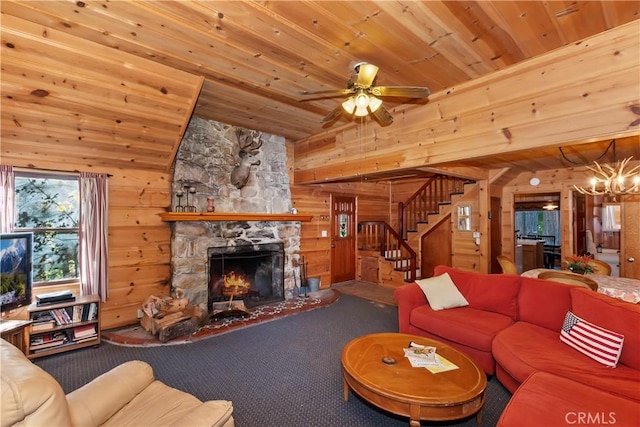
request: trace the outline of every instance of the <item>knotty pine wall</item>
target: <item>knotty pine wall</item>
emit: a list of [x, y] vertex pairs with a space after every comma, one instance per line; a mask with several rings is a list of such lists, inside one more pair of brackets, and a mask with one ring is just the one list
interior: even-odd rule
[[[502, 189], [502, 240], [503, 244], [502, 251], [503, 255], [514, 258], [514, 246], [515, 242], [514, 225], [514, 198], [516, 194], [528, 194], [554, 192], [560, 193], [561, 227], [561, 249], [563, 258], [575, 253], [573, 238], [573, 227], [572, 214], [574, 207], [573, 199], [574, 185], [588, 187], [591, 173], [583, 168], [568, 168], [522, 173]], [[621, 233], [629, 241], [639, 240], [640, 236], [627, 235], [624, 228]], [[599, 234], [596, 228], [594, 235], [595, 244], [603, 241], [605, 236]], [[535, 176], [540, 179], [540, 184], [536, 187], [529, 185], [529, 180]], [[627, 197], [619, 197], [620, 204], [624, 207]], [[587, 203], [587, 210], [593, 209], [594, 203]], [[629, 166], [640, 165], [640, 161], [631, 162]], [[595, 216], [587, 214], [587, 221]], [[590, 223], [586, 227], [593, 230]], [[620, 237], [621, 244], [624, 239]], [[625, 248], [621, 247], [623, 253]]]
[[[357, 222], [366, 221], [384, 221], [389, 222], [392, 208], [390, 204], [390, 185], [383, 182], [359, 182], [316, 184], [310, 185], [295, 185], [293, 174], [295, 160], [294, 155], [293, 143], [288, 140], [287, 145], [288, 167], [291, 185], [292, 205], [301, 213], [313, 215], [312, 221], [301, 223], [301, 237], [300, 252], [307, 263], [307, 277], [321, 277], [321, 288], [325, 289], [330, 287], [331, 272], [330, 268], [331, 250], [330, 205], [331, 195], [344, 195], [356, 197], [357, 207]], [[322, 237], [322, 230], [327, 230], [327, 237]]]
[[[171, 175], [167, 173], [133, 170], [94, 168], [79, 164], [68, 163], [62, 164], [32, 159], [32, 164], [38, 168], [62, 170], [71, 172], [79, 170], [111, 174], [109, 181], [108, 227], [109, 243], [109, 293], [107, 302], [101, 304], [101, 330], [137, 323], [137, 312], [145, 298], [150, 295], [168, 295], [170, 291], [170, 240], [171, 232], [169, 224], [160, 220], [159, 213], [164, 212], [170, 204], [170, 185]], [[34, 295], [63, 289], [70, 289], [75, 292], [79, 291], [78, 284], [41, 287], [34, 289]], [[28, 315], [25, 308], [9, 313], [8, 318], [27, 319]], [[5, 153], [1, 162], [18, 167], [29, 166], [13, 159]]]

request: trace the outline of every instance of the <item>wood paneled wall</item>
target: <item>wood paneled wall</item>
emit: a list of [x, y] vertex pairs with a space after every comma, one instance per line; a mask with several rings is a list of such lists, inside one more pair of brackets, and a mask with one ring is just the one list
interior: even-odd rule
[[125, 170], [127, 171], [115, 171], [110, 179], [109, 222], [109, 298], [102, 308], [102, 321], [104, 329], [135, 323], [137, 319], [137, 312], [145, 298], [151, 295], [168, 295], [170, 291], [171, 230], [169, 224], [160, 220], [159, 214], [166, 211], [171, 202], [170, 190], [171, 174]]
[[[307, 276], [321, 277], [321, 288], [330, 288], [331, 269], [330, 263], [331, 255], [330, 202], [332, 194], [354, 196], [357, 202], [357, 222], [366, 221], [384, 221], [389, 222], [391, 215], [390, 190], [389, 184], [382, 182], [358, 182], [305, 185], [298, 185], [294, 183], [293, 172], [294, 156], [293, 143], [287, 142], [287, 150], [290, 180], [291, 184], [292, 203], [299, 213], [314, 215], [310, 222], [301, 223], [301, 236], [300, 253], [304, 256], [308, 266]], [[322, 237], [322, 230], [327, 230], [327, 237]]]
[[[109, 179], [108, 229], [109, 239], [109, 293], [107, 302], [102, 304], [101, 319], [101, 329], [107, 329], [137, 323], [137, 312], [145, 298], [151, 295], [168, 295], [170, 291], [170, 242], [171, 232], [169, 224], [160, 220], [159, 213], [164, 212], [170, 204], [170, 185], [171, 175], [165, 173], [133, 170], [90, 168], [86, 165], [71, 163], [60, 164], [32, 158], [31, 165], [36, 168], [60, 170], [64, 166], [65, 171], [88, 170], [99, 173], [108, 173], [112, 175]], [[18, 159], [12, 159], [10, 155], [3, 155], [2, 163], [24, 168], [30, 166]], [[61, 286], [34, 288], [34, 294], [59, 290]], [[10, 316], [16, 318], [26, 318], [26, 310], [20, 310]], [[78, 285], [72, 285], [71, 289], [78, 292]]]
[[[588, 187], [591, 173], [582, 168], [567, 168], [561, 169], [522, 173], [510, 183], [503, 188], [502, 195], [502, 223], [503, 255], [514, 258], [515, 229], [514, 224], [514, 195], [519, 194], [527, 194], [560, 192], [561, 228], [562, 239], [561, 248], [563, 258], [576, 252], [573, 239], [574, 231], [573, 227], [572, 214], [574, 207], [573, 201], [574, 185]], [[540, 184], [534, 187], [529, 184], [530, 179], [535, 176], [540, 179]], [[627, 240], [640, 239], [640, 236], [626, 236]], [[623, 207], [627, 198], [622, 197], [619, 201]], [[640, 165], [640, 161], [633, 161], [629, 166]], [[599, 237], [596, 229], [595, 241], [599, 243]], [[625, 229], [621, 233], [625, 235]], [[586, 227], [593, 230], [590, 226]]]

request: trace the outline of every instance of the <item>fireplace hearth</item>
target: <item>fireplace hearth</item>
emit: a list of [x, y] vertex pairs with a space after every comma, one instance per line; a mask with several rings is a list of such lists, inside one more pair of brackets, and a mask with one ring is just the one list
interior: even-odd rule
[[261, 305], [284, 300], [284, 244], [277, 243], [270, 243], [217, 247], [211, 247], [207, 249], [209, 273], [208, 308], [211, 313], [214, 303], [234, 301], [244, 301], [244, 306], [248, 309]]

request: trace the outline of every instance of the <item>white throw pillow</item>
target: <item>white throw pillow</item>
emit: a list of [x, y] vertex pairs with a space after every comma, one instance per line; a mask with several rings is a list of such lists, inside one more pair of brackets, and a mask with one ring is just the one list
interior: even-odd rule
[[424, 293], [430, 305], [433, 310], [439, 310], [451, 308], [467, 306], [469, 303], [456, 287], [449, 275], [446, 272], [441, 275], [415, 281], [420, 287]]

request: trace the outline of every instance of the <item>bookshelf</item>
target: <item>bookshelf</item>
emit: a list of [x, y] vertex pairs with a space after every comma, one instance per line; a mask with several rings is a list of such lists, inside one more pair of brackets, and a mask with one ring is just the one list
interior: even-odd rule
[[100, 304], [98, 295], [79, 296], [73, 301], [63, 302], [38, 306], [35, 302], [28, 307], [29, 319], [32, 323], [27, 329], [26, 352], [27, 357], [32, 359], [86, 347], [100, 345]]

